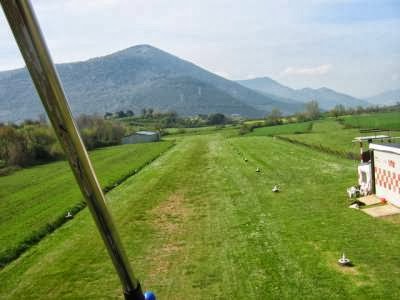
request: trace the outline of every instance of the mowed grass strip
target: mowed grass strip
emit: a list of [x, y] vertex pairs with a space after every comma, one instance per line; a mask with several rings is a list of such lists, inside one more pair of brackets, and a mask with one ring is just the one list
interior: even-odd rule
[[[397, 237], [400, 225], [373, 218], [347, 207], [345, 188], [354, 183], [356, 173], [353, 162], [271, 138], [257, 137], [225, 139], [218, 135], [183, 138], [174, 148], [136, 176], [129, 179], [108, 194], [109, 204], [130, 258], [145, 289], [153, 289], [160, 299], [318, 299], [322, 297], [330, 299], [397, 299], [400, 267], [400, 241]], [[0, 272], [0, 298], [9, 299], [37, 298], [42, 299], [121, 299], [120, 285], [90, 216], [86, 209], [73, 220], [46, 238]], [[337, 261], [343, 251], [353, 260], [354, 268], [339, 268]], [[270, 192], [273, 184], [281, 184], [282, 192], [277, 194]], [[236, 149], [249, 158], [246, 163]], [[261, 169], [260, 173], [254, 172], [257, 167]]]
[[[38, 166], [16, 172], [11, 175], [0, 177], [0, 242], [0, 267], [13, 259], [49, 232], [56, 228], [65, 221], [64, 216], [69, 209], [76, 213], [84, 206], [81, 194], [67, 162], [61, 161], [54, 163]], [[115, 146], [97, 150], [90, 153], [91, 158], [101, 184], [104, 190], [108, 190], [157, 157], [171, 146], [172, 142], [161, 142], [157, 143]]]

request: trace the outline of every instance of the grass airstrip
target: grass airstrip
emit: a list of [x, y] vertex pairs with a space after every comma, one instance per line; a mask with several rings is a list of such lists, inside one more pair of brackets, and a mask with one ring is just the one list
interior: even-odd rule
[[[398, 236], [400, 225], [381, 219], [374, 219], [356, 210], [349, 209], [345, 189], [356, 182], [356, 166], [355, 161], [265, 135], [241, 137], [223, 134], [222, 130], [207, 134], [183, 136], [176, 140], [176, 145], [107, 194], [108, 203], [135, 271], [145, 289], [153, 290], [160, 299], [351, 299], [398, 299], [400, 295], [400, 240]], [[0, 270], [0, 299], [122, 299], [120, 284], [88, 210], [84, 208], [74, 219], [57, 229]], [[354, 262], [354, 267], [339, 267], [337, 260], [343, 252]], [[274, 184], [280, 184], [281, 193], [271, 193]]]

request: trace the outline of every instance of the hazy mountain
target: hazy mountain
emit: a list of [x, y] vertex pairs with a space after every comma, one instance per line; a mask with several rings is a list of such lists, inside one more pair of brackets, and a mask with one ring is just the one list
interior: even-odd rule
[[340, 93], [325, 87], [317, 89], [308, 88], [298, 89], [293, 89], [283, 85], [268, 77], [264, 77], [260, 78], [256, 78], [247, 80], [241, 80], [237, 82], [247, 87], [263, 93], [266, 93], [304, 103], [311, 100], [317, 100], [319, 103], [322, 109], [328, 110], [341, 103], [347, 107], [366, 106], [370, 104], [367, 101], [356, 98], [346, 94]]
[[392, 90], [384, 92], [379, 94], [365, 99], [367, 101], [373, 104], [378, 105], [393, 105], [400, 101], [400, 89], [395, 89], [397, 90]]
[[276, 95], [281, 97], [295, 100], [296, 96], [297, 98], [296, 90], [283, 85], [276, 81], [268, 77], [262, 77], [258, 78], [236, 81], [240, 84], [249, 88], [265, 93]]
[[[142, 107], [150, 107], [160, 111], [174, 110], [181, 114], [192, 115], [203, 113], [221, 112], [227, 114], [237, 113], [248, 117], [259, 117], [276, 107], [287, 113], [303, 109], [301, 104], [284, 101], [275, 96], [268, 96], [216, 75], [189, 62], [148, 45], [139, 45], [105, 56], [88, 60], [83, 62], [60, 64], [56, 66], [70, 101], [71, 107], [74, 114], [87, 113], [102, 113], [130, 109], [138, 113]], [[43, 110], [26, 69], [19, 69], [0, 73], [0, 121], [18, 121], [28, 118], [36, 118]]]

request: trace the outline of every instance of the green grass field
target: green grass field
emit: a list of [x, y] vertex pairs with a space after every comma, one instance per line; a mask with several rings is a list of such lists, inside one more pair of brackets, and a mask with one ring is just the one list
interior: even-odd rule
[[[65, 161], [53, 163], [34, 167], [18, 171], [8, 176], [0, 176], [0, 242], [0, 262], [5, 263], [50, 231], [57, 227], [60, 222], [64, 222], [64, 216], [68, 210], [78, 211], [82, 206], [82, 196], [69, 167]], [[160, 142], [158, 143], [116, 146], [93, 151], [90, 155], [102, 187], [108, 189], [158, 156], [171, 146], [171, 142]]]
[[387, 113], [379, 113], [364, 115], [357, 115], [341, 117], [341, 120], [343, 120], [343, 123], [353, 127], [362, 128], [377, 128], [385, 130], [390, 129], [400, 130], [400, 112], [389, 112]]
[[309, 145], [316, 148], [323, 150], [335, 152], [344, 157], [358, 159], [359, 155], [359, 145], [351, 142], [356, 136], [362, 136], [358, 129], [345, 129], [343, 125], [333, 119], [326, 119], [324, 120], [315, 121], [311, 132], [304, 134], [297, 135], [291, 134], [283, 136], [286, 138]]
[[[160, 299], [398, 299], [400, 282], [400, 241], [398, 234], [400, 226], [381, 219], [374, 219], [356, 210], [349, 209], [345, 189], [356, 181], [356, 170], [353, 162], [307, 148], [267, 137], [248, 137], [226, 138], [217, 134], [184, 137], [167, 153], [107, 194], [108, 202], [129, 257], [145, 289], [154, 290]], [[0, 299], [122, 299], [119, 283], [87, 208], [73, 220], [57, 230], [0, 271]], [[354, 268], [340, 268], [336, 262], [343, 251], [353, 260]], [[277, 194], [270, 192], [275, 183], [281, 184], [282, 192]], [[262, 168], [260, 173], [254, 172], [257, 167]], [[243, 154], [248, 158], [248, 162], [243, 161]]]
[[310, 131], [314, 123], [310, 122], [304, 122], [302, 123], [293, 123], [281, 125], [264, 127], [256, 128], [250, 133], [249, 132], [248, 136], [271, 136], [287, 134], [295, 134], [306, 133]]
[[[360, 133], [359, 128], [349, 128], [332, 118], [328, 118], [326, 119], [303, 123], [295, 123], [291, 124], [267, 127], [257, 128], [246, 136], [278, 136], [288, 140], [307, 145], [318, 150], [324, 151], [344, 157], [357, 160], [359, 156], [359, 145], [351, 142], [354, 138], [359, 136], [374, 135], [374, 133]], [[400, 118], [398, 119], [393, 118], [390, 122], [384, 123], [388, 126], [393, 129], [400, 125]], [[391, 132], [390, 136], [400, 136], [400, 132]], [[382, 120], [383, 114], [377, 114], [376, 120]], [[387, 134], [387, 132], [385, 131], [377, 134]], [[359, 116], [352, 116], [348, 119], [355, 118]]]
[[228, 129], [238, 129], [239, 127], [238, 125], [232, 124], [227, 124], [222, 127], [220, 126], [206, 126], [202, 127], [184, 128], [168, 128], [164, 130], [170, 135], [192, 135], [207, 134], [214, 133], [217, 131], [223, 130], [225, 131]]

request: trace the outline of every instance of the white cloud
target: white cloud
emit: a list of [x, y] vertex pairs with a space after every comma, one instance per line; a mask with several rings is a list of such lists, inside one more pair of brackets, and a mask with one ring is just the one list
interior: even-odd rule
[[314, 67], [305, 67], [301, 68], [291, 67], [286, 68], [282, 73], [282, 75], [288, 75], [286, 76], [295, 75], [300, 75], [313, 76], [322, 75], [327, 73], [332, 69], [332, 65], [330, 64], [324, 64]]

